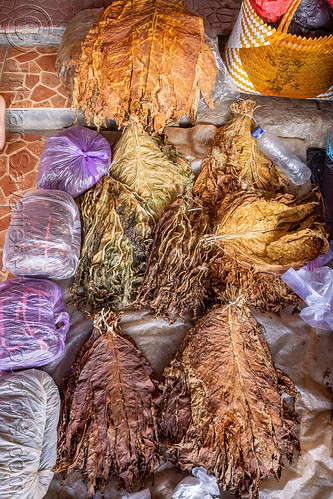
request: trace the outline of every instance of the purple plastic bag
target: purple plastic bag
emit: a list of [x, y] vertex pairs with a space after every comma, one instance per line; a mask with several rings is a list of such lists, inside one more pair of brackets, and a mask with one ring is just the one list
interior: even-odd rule
[[61, 356], [64, 350], [66, 335], [69, 329], [69, 316], [65, 311], [62, 290], [56, 283], [45, 279], [40, 279], [22, 277], [9, 279], [0, 284], [0, 372], [17, 369], [41, 366], [49, 363]]
[[90, 188], [103, 176], [108, 172], [111, 162], [111, 149], [107, 140], [101, 135], [95, 131], [81, 126], [75, 125], [46, 140], [43, 152], [40, 158], [40, 163], [37, 180], [38, 187], [45, 189], [57, 190], [57, 189], [65, 191], [75, 198]]

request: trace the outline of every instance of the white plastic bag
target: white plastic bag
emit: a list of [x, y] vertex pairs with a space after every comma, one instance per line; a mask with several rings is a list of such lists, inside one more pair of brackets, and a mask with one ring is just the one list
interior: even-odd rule
[[51, 469], [56, 465], [57, 448], [57, 428], [60, 406], [60, 399], [58, 389], [50, 376], [42, 371], [31, 369], [19, 373], [0, 376], [0, 499], [40, 499], [44, 497], [54, 474]]
[[216, 497], [220, 495], [219, 489], [216, 478], [210, 475], [208, 475], [204, 467], [195, 467], [192, 471], [193, 477], [188, 477], [181, 481], [173, 492], [172, 499], [211, 499], [212, 497]]
[[44, 190], [40, 189], [27, 192], [24, 196], [16, 205], [6, 234], [3, 255], [3, 270], [7, 271], [16, 276], [20, 275], [56, 279], [65, 279], [73, 276], [76, 270], [80, 254], [81, 232], [80, 213], [72, 197], [65, 192], [58, 190]]
[[327, 330], [333, 330], [333, 269], [324, 265], [333, 259], [333, 242], [331, 241], [329, 249], [326, 255], [320, 255], [316, 260], [312, 261], [297, 271], [291, 268], [280, 277], [308, 306], [301, 311], [300, 316], [306, 323], [315, 328]]

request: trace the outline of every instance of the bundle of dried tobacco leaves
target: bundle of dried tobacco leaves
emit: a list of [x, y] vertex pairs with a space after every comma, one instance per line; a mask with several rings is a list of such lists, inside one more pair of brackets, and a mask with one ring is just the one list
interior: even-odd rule
[[298, 199], [291, 194], [277, 195], [273, 193], [240, 192], [234, 195], [228, 195], [219, 207], [218, 222], [216, 233], [211, 239], [219, 248], [223, 249], [224, 255], [234, 260], [239, 264], [259, 272], [268, 272], [279, 276], [291, 267], [297, 269], [314, 259], [318, 256], [321, 250], [327, 251], [328, 245], [322, 223], [316, 222], [316, 218], [320, 215], [320, 203], [316, 196], [305, 199]]
[[76, 470], [81, 471], [88, 482], [88, 499], [93, 497], [98, 490], [102, 496], [109, 477], [115, 474], [119, 477], [122, 486], [130, 491], [137, 480], [143, 480], [153, 471], [158, 441], [155, 412], [160, 399], [160, 394], [157, 382], [153, 378], [152, 369], [130, 338], [122, 336], [118, 323], [120, 317], [104, 309], [94, 318], [94, 329], [92, 335], [83, 347], [64, 384], [59, 431], [58, 463], [55, 471], [67, 475]]
[[254, 101], [249, 100], [234, 104], [230, 107], [235, 117], [218, 129], [212, 143], [211, 153], [202, 163], [200, 173], [193, 189], [193, 193], [206, 208], [216, 213], [217, 206], [223, 199], [227, 193], [243, 190], [256, 189], [264, 191], [286, 192], [289, 179], [279, 167], [275, 165], [260, 152], [255, 139], [251, 134], [253, 127], [253, 112], [257, 106]]
[[199, 16], [190, 13], [179, 0], [116, 0], [103, 11], [83, 42], [78, 63], [73, 99], [76, 109], [81, 108], [88, 122], [92, 118], [98, 128], [108, 119], [114, 118], [120, 128], [128, 119], [145, 125], [160, 133], [168, 122], [181, 119], [184, 114], [195, 117], [201, 91], [208, 105], [213, 109], [213, 104], [210, 98], [217, 72], [215, 57], [205, 41], [203, 21]]
[[192, 188], [192, 176], [189, 164], [183, 159], [171, 152], [169, 156], [162, 152], [156, 141], [132, 124], [126, 130], [118, 143], [108, 176], [103, 178], [83, 196], [81, 203], [83, 241], [79, 265], [71, 291], [76, 299], [85, 298], [97, 309], [107, 304], [114, 308], [127, 306], [133, 301], [143, 276], [152, 241], [156, 221], [170, 204], [177, 199], [177, 195]]
[[283, 399], [284, 394], [291, 396], [295, 402], [297, 393], [291, 380], [274, 367], [269, 349], [259, 325], [252, 316], [249, 310], [239, 303], [215, 307], [196, 323], [186, 336], [180, 349], [170, 367], [165, 370], [165, 383], [161, 407], [160, 428], [169, 453], [184, 471], [191, 471], [194, 466], [204, 466], [210, 474], [216, 476], [222, 488], [234, 494], [248, 492], [250, 498], [258, 498], [259, 483], [262, 478], [272, 475], [279, 479], [283, 464], [283, 455], [292, 460], [294, 447], [299, 448], [295, 430], [294, 408], [288, 408]]
[[203, 310], [206, 301], [210, 294], [208, 274], [212, 252], [209, 246], [207, 251], [203, 251], [201, 247], [202, 243], [201, 237], [207, 231], [207, 217], [204, 213], [193, 201], [189, 195], [184, 198], [181, 198], [171, 205], [159, 222], [155, 232], [155, 237], [147, 265], [147, 269], [138, 295], [137, 304], [143, 307], [148, 304], [157, 315], [171, 320], [176, 311], [182, 317], [186, 309], [192, 310], [194, 318]]

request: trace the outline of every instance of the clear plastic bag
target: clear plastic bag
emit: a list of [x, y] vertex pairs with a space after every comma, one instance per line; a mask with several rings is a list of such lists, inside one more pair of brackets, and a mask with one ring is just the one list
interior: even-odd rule
[[328, 262], [333, 256], [331, 243], [329, 253], [320, 257], [297, 271], [291, 268], [280, 277], [308, 306], [301, 311], [300, 316], [306, 323], [315, 328], [327, 330], [333, 330], [333, 269], [326, 266], [320, 266]]
[[50, 376], [45, 372], [32, 369], [22, 372], [0, 376], [0, 499], [40, 499], [44, 497], [54, 474], [52, 470], [56, 463], [57, 447], [57, 426], [59, 417], [60, 401], [58, 389]]
[[57, 189], [65, 191], [74, 198], [91, 188], [98, 180], [108, 172], [111, 162], [111, 149], [107, 140], [101, 135], [95, 131], [78, 125], [75, 125], [46, 140], [43, 152], [40, 159], [40, 163], [37, 180], [38, 187], [52, 190]]
[[220, 496], [219, 488], [215, 477], [208, 475], [204, 467], [195, 467], [192, 471], [193, 477], [188, 477], [181, 481], [173, 492], [172, 499], [209, 499]]
[[[236, 100], [240, 95], [239, 90], [235, 86], [231, 78], [221, 57], [219, 50], [218, 44], [218, 40], [217, 36], [209, 37], [206, 36], [206, 42], [207, 44], [214, 54], [216, 60], [217, 70], [217, 74], [215, 82], [213, 89], [211, 93], [211, 97], [214, 103], [218, 101], [230, 101], [230, 103]], [[198, 113], [201, 113], [209, 108], [205, 101], [205, 100], [202, 96], [199, 101], [198, 109]]]
[[22, 275], [58, 279], [65, 279], [73, 276], [76, 270], [80, 254], [81, 233], [80, 214], [75, 202], [70, 195], [62, 191], [38, 190], [28, 191], [16, 205], [6, 234], [3, 255], [3, 270], [17, 276]]
[[65, 312], [62, 291], [57, 284], [49, 280], [20, 277], [9, 279], [0, 284], [0, 340], [1, 344], [0, 355], [0, 372], [29, 367], [35, 367], [47, 364], [61, 356], [64, 350], [66, 335], [69, 329], [69, 315]]

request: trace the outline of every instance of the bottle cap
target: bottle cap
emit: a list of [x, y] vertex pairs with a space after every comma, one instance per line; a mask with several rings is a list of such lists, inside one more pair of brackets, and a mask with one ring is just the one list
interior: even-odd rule
[[263, 131], [263, 129], [259, 126], [257, 126], [252, 132], [252, 136], [257, 139], [258, 138], [262, 135]]

